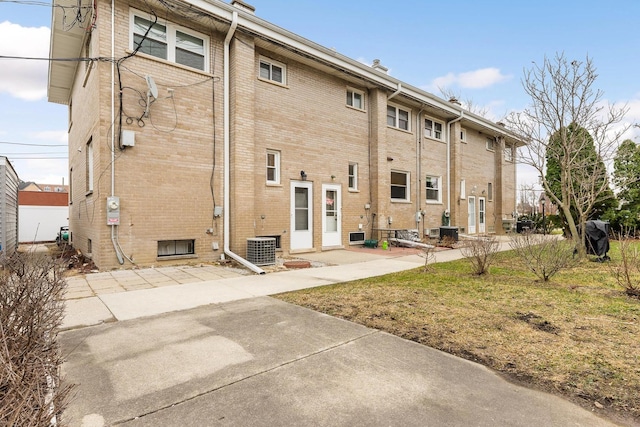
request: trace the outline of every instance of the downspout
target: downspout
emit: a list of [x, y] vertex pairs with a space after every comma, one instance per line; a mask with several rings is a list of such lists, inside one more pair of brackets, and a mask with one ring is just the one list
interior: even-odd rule
[[421, 166], [422, 154], [421, 119], [421, 115], [424, 110], [424, 105], [422, 105], [416, 117], [416, 171], [417, 175], [416, 182], [416, 205], [415, 220], [418, 231], [418, 237], [424, 237], [420, 229], [424, 230], [424, 226], [420, 228], [420, 223], [422, 218], [421, 199], [421, 193], [422, 189], [421, 182], [422, 173]]
[[[111, 137], [111, 196], [115, 196], [115, 126], [112, 126]], [[111, 124], [115, 123], [115, 61], [111, 61]], [[111, 57], [115, 59], [115, 0], [111, 0]], [[116, 242], [115, 229], [116, 225], [110, 225], [111, 229], [111, 238], [116, 256], [120, 265], [124, 265], [124, 260]]]
[[[460, 116], [447, 122], [447, 130], [446, 153], [446, 157], [447, 189], [447, 210], [450, 214], [451, 210], [451, 188], [452, 188], [450, 180], [451, 172], [450, 173], [451, 163], [451, 124], [452, 124], [463, 119], [464, 114], [464, 110], [460, 110]], [[453, 225], [450, 220], [449, 225]]]
[[231, 251], [229, 243], [230, 237], [230, 163], [230, 99], [229, 76], [229, 46], [238, 24], [238, 14], [234, 10], [230, 28], [224, 42], [223, 77], [224, 90], [223, 103], [224, 139], [224, 204], [225, 208], [223, 225], [224, 231], [223, 237], [224, 241], [223, 249], [225, 254], [246, 267], [258, 274], [265, 274], [265, 271]]
[[399, 94], [402, 90], [402, 86], [401, 83], [398, 83], [398, 87], [396, 91], [390, 95], [389, 95], [387, 99], [389, 100], [393, 98]]

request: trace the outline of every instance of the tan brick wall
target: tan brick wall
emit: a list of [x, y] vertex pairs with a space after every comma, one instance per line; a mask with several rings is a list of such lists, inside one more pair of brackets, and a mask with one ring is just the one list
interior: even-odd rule
[[[141, 54], [123, 61], [121, 69], [123, 92], [123, 129], [135, 132], [135, 147], [115, 150], [115, 194], [121, 198], [121, 218], [116, 235], [124, 254], [139, 265], [153, 265], [166, 261], [157, 259], [157, 241], [194, 239], [196, 258], [171, 259], [171, 263], [211, 261], [220, 258], [223, 245], [223, 217], [213, 218], [214, 205], [224, 207], [224, 215], [230, 215], [230, 248], [245, 257], [247, 237], [279, 234], [284, 254], [289, 251], [291, 223], [291, 183], [299, 180], [302, 169], [313, 186], [313, 250], [322, 250], [322, 184], [340, 185], [342, 197], [342, 246], [348, 246], [348, 233], [361, 227], [371, 239], [373, 228], [387, 228], [389, 216], [393, 218], [392, 228], [437, 228], [447, 204], [446, 143], [418, 136], [423, 116], [417, 106], [398, 95], [389, 101], [411, 112], [411, 131], [395, 129], [386, 125], [387, 98], [393, 90], [368, 87], [358, 82], [319, 71], [293, 59], [256, 47], [253, 38], [238, 32], [230, 47], [231, 169], [230, 206], [223, 206], [223, 39], [225, 35], [185, 19], [170, 20], [210, 36], [211, 74], [176, 66]], [[70, 131], [70, 165], [73, 169], [70, 221], [75, 247], [86, 253], [88, 238], [92, 241], [94, 261], [102, 269], [119, 268], [106, 219], [106, 199], [111, 193], [111, 132], [120, 125], [111, 123], [111, 63], [97, 62], [84, 85], [84, 71], [80, 65], [73, 92], [73, 124]], [[515, 200], [514, 164], [504, 165], [500, 182], [494, 176], [496, 154], [486, 151], [484, 135], [468, 129], [468, 143], [459, 142], [460, 123], [454, 123], [452, 145], [452, 224], [466, 227], [466, 201], [459, 199], [459, 179], [466, 179], [468, 196], [475, 185], [478, 194], [492, 181], [507, 205]], [[110, 56], [109, 4], [99, 2], [101, 23], [93, 33], [94, 56]], [[261, 55], [286, 65], [287, 80], [282, 86], [258, 78], [258, 66]], [[129, 50], [129, 7], [117, 6], [116, 57], [126, 56]], [[390, 200], [390, 176], [392, 169], [410, 173], [409, 202]], [[94, 149], [94, 190], [92, 195], [85, 195], [85, 144], [92, 136]], [[280, 184], [266, 184], [266, 150], [280, 151]], [[442, 203], [426, 203], [424, 178], [428, 175], [442, 176]], [[160, 92], [149, 108], [150, 117], [143, 117], [147, 88], [144, 75], [152, 75]], [[365, 93], [365, 111], [348, 107], [345, 102], [347, 86]], [[348, 163], [358, 164], [358, 190], [348, 190]], [[487, 202], [487, 224], [497, 210]], [[414, 214], [424, 210], [424, 221], [417, 225]], [[125, 260], [124, 269], [133, 265]], [[212, 250], [213, 242], [221, 249]]]

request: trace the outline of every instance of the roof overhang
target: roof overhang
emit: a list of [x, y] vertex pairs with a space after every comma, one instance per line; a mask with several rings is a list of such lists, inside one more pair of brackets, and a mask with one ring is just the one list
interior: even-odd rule
[[[399, 95], [417, 105], [439, 110], [449, 121], [462, 115], [464, 122], [493, 136], [503, 136], [507, 142], [518, 146], [525, 145], [522, 139], [507, 129], [487, 119], [464, 110], [461, 106], [444, 100], [428, 92], [400, 81], [385, 73], [297, 35], [270, 23], [243, 8], [237, 7], [219, 0], [181, 0], [182, 3], [189, 4], [209, 14], [217, 21], [230, 26], [235, 11], [238, 15], [238, 30], [255, 36], [258, 40], [257, 45], [268, 44], [270, 48], [276, 47], [276, 52], [286, 56], [295, 55], [296, 59], [335, 74], [347, 75], [369, 87], [381, 87], [393, 92], [400, 90]], [[63, 28], [63, 9], [54, 7], [52, 17], [51, 58], [76, 58], [80, 56], [85, 35], [85, 30], [77, 26], [67, 30]], [[68, 104], [78, 61], [50, 61], [48, 92], [50, 102]], [[71, 0], [55, 0], [56, 4], [68, 6], [78, 4]], [[90, 0], [79, 0], [86, 6], [91, 5]]]
[[52, 7], [52, 14], [50, 44], [50, 57], [47, 89], [48, 102], [68, 105], [76, 71], [79, 63], [77, 58], [81, 57], [83, 43], [87, 32], [84, 27], [91, 22], [91, 14], [87, 12], [83, 23], [72, 23], [68, 22], [70, 15], [70, 10], [77, 9], [79, 3], [82, 8], [92, 6], [91, 0], [54, 0], [54, 7]]

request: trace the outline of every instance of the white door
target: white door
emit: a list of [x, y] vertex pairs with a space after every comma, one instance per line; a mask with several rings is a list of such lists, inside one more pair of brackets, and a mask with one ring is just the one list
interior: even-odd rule
[[486, 232], [486, 209], [485, 198], [482, 197], [478, 199], [478, 208], [479, 214], [478, 231], [481, 235], [482, 234]]
[[291, 237], [290, 250], [302, 249], [311, 249], [313, 246], [312, 201], [312, 182], [305, 182], [295, 181], [291, 183]]
[[323, 222], [322, 247], [340, 246], [342, 244], [341, 227], [341, 189], [339, 185], [323, 184], [323, 193], [322, 212]]
[[475, 196], [468, 196], [468, 228], [467, 230], [468, 234], [476, 234], [476, 201]]

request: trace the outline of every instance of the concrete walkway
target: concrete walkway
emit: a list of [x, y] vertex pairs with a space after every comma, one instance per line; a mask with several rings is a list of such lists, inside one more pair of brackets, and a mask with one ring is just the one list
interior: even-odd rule
[[[60, 334], [60, 343], [66, 359], [62, 372], [67, 381], [78, 384], [77, 394], [65, 413], [70, 426], [97, 427], [117, 425], [130, 426], [507, 426], [610, 426], [615, 425], [561, 398], [510, 384], [485, 367], [400, 338], [267, 297], [272, 294], [408, 270], [424, 265], [424, 259], [413, 251], [397, 250], [393, 252], [360, 252], [343, 250], [303, 255], [321, 267], [256, 275], [230, 270], [216, 273], [205, 267], [185, 267], [172, 269], [134, 270], [134, 274], [117, 272], [102, 275], [99, 281], [87, 275], [85, 286], [77, 277], [75, 287], [88, 286], [91, 295], [67, 300], [66, 331]], [[460, 250], [436, 252], [437, 262], [460, 258]]]

